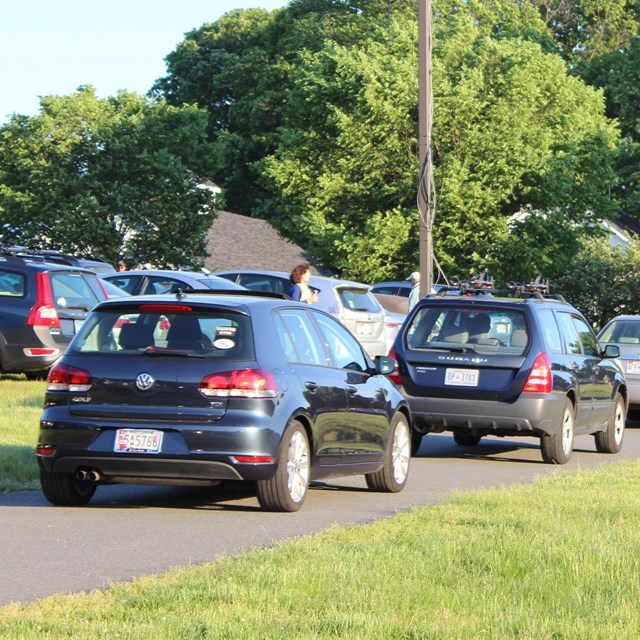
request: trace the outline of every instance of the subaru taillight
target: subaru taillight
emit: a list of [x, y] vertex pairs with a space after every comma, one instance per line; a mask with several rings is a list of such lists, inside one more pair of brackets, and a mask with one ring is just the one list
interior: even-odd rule
[[47, 379], [47, 391], [59, 391], [82, 392], [88, 391], [91, 387], [92, 382], [90, 373], [86, 370], [64, 364], [55, 364], [49, 371]]
[[552, 373], [548, 357], [546, 353], [542, 352], [537, 355], [522, 392], [550, 393], [552, 390]]
[[36, 288], [37, 296], [36, 303], [31, 309], [26, 322], [27, 325], [36, 326], [59, 327], [60, 323], [59, 317], [51, 294], [51, 288], [48, 274], [44, 272], [38, 272], [36, 275]]
[[402, 384], [399, 368], [396, 355], [395, 347], [392, 346], [388, 354], [388, 357], [396, 361], [396, 363], [393, 372], [387, 375], [387, 379], [388, 378], [394, 383], [398, 385]]
[[209, 374], [202, 379], [199, 388], [200, 393], [207, 397], [231, 397], [254, 398], [271, 398], [277, 396], [277, 389], [273, 375], [261, 369], [245, 369]]

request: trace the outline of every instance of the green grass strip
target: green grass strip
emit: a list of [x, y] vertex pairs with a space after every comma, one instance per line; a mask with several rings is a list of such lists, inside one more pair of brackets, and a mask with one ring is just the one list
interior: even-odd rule
[[42, 412], [45, 387], [45, 382], [28, 381], [21, 376], [3, 375], [0, 382], [0, 494], [11, 491], [35, 489], [39, 488], [38, 472], [35, 451], [40, 416]]
[[549, 474], [530, 484], [459, 494], [439, 505], [418, 509], [367, 525], [333, 529], [244, 555], [137, 580], [87, 594], [53, 597], [28, 606], [12, 605], [0, 609], [0, 638], [172, 639], [234, 638], [243, 639], [439, 639], [638, 640], [640, 631], [640, 461], [605, 464], [594, 469]]

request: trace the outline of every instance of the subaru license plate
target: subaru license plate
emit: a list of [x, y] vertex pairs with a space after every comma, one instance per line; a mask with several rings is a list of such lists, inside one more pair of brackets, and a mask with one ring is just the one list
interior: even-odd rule
[[163, 431], [151, 430], [123, 429], [117, 429], [114, 446], [114, 452], [133, 453], [148, 453], [152, 454], [159, 453], [161, 450], [163, 435]]
[[446, 368], [444, 385], [465, 386], [477, 386], [478, 384], [479, 371], [475, 369], [462, 369]]

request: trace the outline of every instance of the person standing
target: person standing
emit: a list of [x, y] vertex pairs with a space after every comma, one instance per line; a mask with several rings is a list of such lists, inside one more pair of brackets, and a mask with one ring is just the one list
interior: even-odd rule
[[308, 282], [311, 275], [309, 262], [305, 262], [296, 266], [292, 271], [290, 277], [290, 285], [288, 293], [289, 297], [293, 300], [309, 303], [317, 302], [317, 293], [309, 287]]
[[412, 288], [409, 295], [408, 306], [409, 310], [415, 305], [420, 298], [420, 272], [415, 271], [410, 274], [411, 275], [405, 279], [412, 284]]

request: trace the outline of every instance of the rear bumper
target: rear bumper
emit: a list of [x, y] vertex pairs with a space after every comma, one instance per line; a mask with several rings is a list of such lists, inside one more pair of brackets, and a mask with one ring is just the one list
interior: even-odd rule
[[565, 394], [524, 394], [514, 403], [504, 403], [482, 400], [450, 399], [407, 397], [411, 408], [413, 428], [420, 432], [450, 430], [464, 430], [503, 435], [552, 435], [560, 429], [565, 402]]
[[45, 457], [39, 457], [40, 466], [47, 471], [55, 473], [75, 473], [80, 470], [93, 471], [99, 475], [100, 479], [109, 482], [152, 482], [156, 480], [159, 485], [174, 480], [201, 482], [208, 482], [214, 480], [256, 480], [271, 477], [275, 470], [274, 464], [232, 464], [228, 461], [172, 459], [129, 456], [116, 458], [103, 456], [64, 456], [50, 460]]
[[271, 477], [275, 471], [275, 464], [232, 464], [229, 459], [220, 461], [210, 460], [154, 458], [133, 455], [117, 457], [105, 456], [82, 456], [65, 455], [49, 459], [43, 456], [39, 457], [40, 466], [46, 471], [56, 473], [75, 473], [82, 470], [96, 472], [101, 482], [152, 483], [162, 484], [179, 481], [196, 483], [227, 480], [256, 480]]

